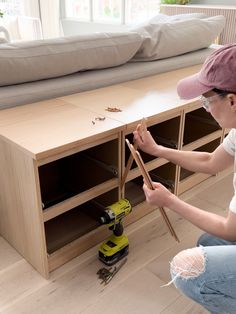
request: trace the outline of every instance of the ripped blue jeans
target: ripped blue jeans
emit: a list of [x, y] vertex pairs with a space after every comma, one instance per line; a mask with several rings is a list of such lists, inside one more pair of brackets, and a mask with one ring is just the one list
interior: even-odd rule
[[220, 239], [205, 233], [200, 237], [196, 248], [184, 250], [176, 255], [171, 262], [171, 273], [172, 279], [176, 287], [184, 294], [201, 305], [212, 314], [236, 314], [236, 242], [231, 242]]

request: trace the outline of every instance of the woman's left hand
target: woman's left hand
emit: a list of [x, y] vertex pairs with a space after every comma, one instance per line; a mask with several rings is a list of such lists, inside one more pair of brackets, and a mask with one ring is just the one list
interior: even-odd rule
[[150, 190], [144, 182], [143, 189], [146, 197], [146, 201], [151, 205], [155, 205], [159, 207], [164, 207], [164, 206], [168, 207], [170, 203], [176, 196], [172, 193], [160, 183], [154, 182], [153, 183], [155, 190]]

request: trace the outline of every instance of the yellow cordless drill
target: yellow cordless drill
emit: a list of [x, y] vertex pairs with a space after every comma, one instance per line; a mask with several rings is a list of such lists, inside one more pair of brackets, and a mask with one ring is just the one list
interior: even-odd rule
[[99, 251], [99, 259], [107, 265], [113, 265], [128, 254], [129, 248], [129, 242], [127, 236], [123, 232], [124, 229], [121, 220], [131, 212], [132, 208], [130, 202], [126, 199], [122, 199], [117, 202], [109, 206], [104, 210], [104, 214], [100, 218], [100, 223], [109, 225], [109, 229], [113, 231], [113, 234], [100, 246]]

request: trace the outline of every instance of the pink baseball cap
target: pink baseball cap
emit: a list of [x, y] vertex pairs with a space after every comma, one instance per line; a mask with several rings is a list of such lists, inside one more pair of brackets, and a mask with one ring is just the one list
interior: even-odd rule
[[190, 76], [179, 81], [177, 85], [177, 91], [179, 96], [184, 99], [191, 99], [199, 96], [215, 88], [224, 91], [228, 91], [236, 94], [236, 43], [234, 44], [229, 44], [222, 47], [213, 52], [206, 60], [203, 65], [200, 71], [194, 75]]

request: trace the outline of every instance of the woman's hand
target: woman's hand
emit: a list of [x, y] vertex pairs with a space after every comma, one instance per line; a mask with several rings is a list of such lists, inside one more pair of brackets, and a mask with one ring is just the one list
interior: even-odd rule
[[149, 131], [146, 130], [148, 129], [143, 129], [143, 128], [140, 123], [137, 127], [136, 129], [133, 133], [134, 135], [134, 139], [138, 145], [139, 148], [143, 151], [151, 155], [153, 155], [158, 156], [159, 148], [160, 147], [154, 140], [152, 136]]
[[153, 183], [155, 190], [150, 190], [144, 182], [143, 189], [146, 197], [146, 201], [151, 205], [155, 205], [159, 207], [165, 207], [163, 206], [169, 207], [170, 203], [177, 197], [172, 193], [160, 183], [154, 182]]

